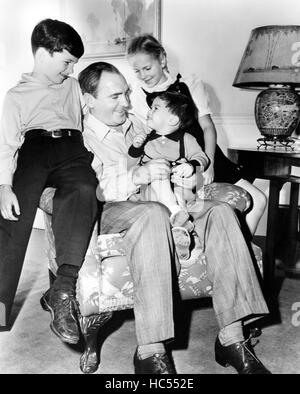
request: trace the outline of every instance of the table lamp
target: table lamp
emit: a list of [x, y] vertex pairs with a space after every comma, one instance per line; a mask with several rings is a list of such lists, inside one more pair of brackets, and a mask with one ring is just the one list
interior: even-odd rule
[[292, 147], [294, 139], [290, 137], [297, 127], [300, 119], [300, 99], [296, 89], [300, 87], [300, 26], [296, 25], [270, 25], [256, 28], [252, 30], [251, 34], [235, 78], [233, 84], [234, 87], [249, 89], [260, 89], [262, 90], [258, 95], [255, 102], [255, 120], [258, 128], [263, 137], [257, 140], [261, 146], [279, 146]]

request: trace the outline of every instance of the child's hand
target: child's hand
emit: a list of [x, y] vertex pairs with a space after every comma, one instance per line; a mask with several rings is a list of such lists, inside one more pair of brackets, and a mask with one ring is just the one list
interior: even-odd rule
[[194, 168], [191, 164], [187, 163], [182, 163], [184, 164], [180, 164], [173, 168], [173, 173], [183, 178], [185, 178], [189, 177], [193, 174], [194, 170]]
[[204, 181], [204, 185], [207, 185], [212, 183], [214, 178], [214, 167], [212, 163], [203, 174]]
[[143, 134], [139, 134], [135, 136], [133, 140], [133, 146], [136, 148], [140, 148], [143, 144], [145, 141], [147, 137], [148, 136]]

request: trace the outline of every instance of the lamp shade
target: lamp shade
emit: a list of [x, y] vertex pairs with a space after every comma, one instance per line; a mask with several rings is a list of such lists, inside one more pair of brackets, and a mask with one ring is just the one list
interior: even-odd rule
[[290, 85], [295, 88], [300, 87], [300, 26], [296, 25], [272, 25], [255, 28], [252, 31], [235, 78], [232, 86], [243, 88], [262, 88], [267, 87], [272, 84], [281, 84]]

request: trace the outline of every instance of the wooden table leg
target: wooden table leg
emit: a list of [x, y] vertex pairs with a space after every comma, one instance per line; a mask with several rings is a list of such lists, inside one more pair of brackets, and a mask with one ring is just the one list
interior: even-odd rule
[[275, 265], [275, 252], [276, 236], [278, 213], [279, 199], [280, 191], [282, 187], [284, 182], [273, 178], [270, 182], [269, 194], [268, 211], [267, 225], [266, 242], [266, 249], [264, 261], [264, 280], [265, 284], [269, 287], [274, 283]]
[[298, 236], [298, 210], [299, 188], [299, 183], [291, 183], [290, 200], [289, 210], [288, 215], [288, 223], [289, 223], [285, 239], [285, 265], [284, 269], [287, 276], [294, 276], [300, 275], [300, 271], [296, 266], [297, 260]]

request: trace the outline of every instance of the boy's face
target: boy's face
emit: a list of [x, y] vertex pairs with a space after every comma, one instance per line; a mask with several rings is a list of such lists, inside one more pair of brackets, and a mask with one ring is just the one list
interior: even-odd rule
[[178, 126], [178, 117], [170, 112], [170, 111], [167, 107], [165, 102], [158, 97], [156, 97], [153, 101], [151, 108], [148, 113], [147, 118], [147, 126], [150, 128], [155, 130], [158, 134], [163, 135], [167, 135], [176, 130]]
[[130, 90], [124, 77], [120, 74], [103, 71], [98, 86], [96, 98], [88, 94], [88, 99], [87, 103], [90, 109], [90, 112], [99, 120], [110, 127], [114, 127], [122, 125], [127, 120], [127, 112], [130, 106], [130, 102], [129, 98]]
[[47, 50], [43, 50], [42, 54], [40, 57], [36, 71], [43, 76], [46, 80], [52, 84], [61, 84], [69, 75], [73, 73], [74, 65], [78, 62], [78, 58], [70, 54], [68, 51], [64, 50], [61, 52], [55, 52], [51, 55]]

